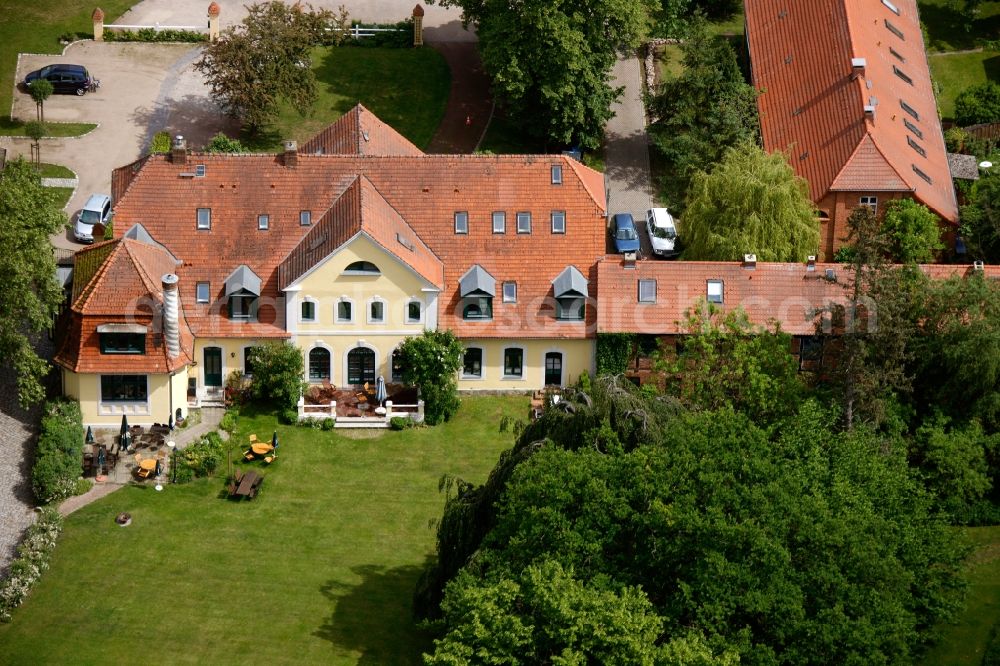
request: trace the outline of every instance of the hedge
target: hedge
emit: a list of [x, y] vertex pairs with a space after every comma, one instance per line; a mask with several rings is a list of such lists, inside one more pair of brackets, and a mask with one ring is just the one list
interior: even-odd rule
[[73, 495], [76, 487], [76, 481], [82, 471], [82, 449], [84, 441], [84, 433], [80, 408], [76, 402], [64, 399], [58, 399], [47, 403], [41, 423], [41, 429], [36, 448], [36, 459], [32, 472], [32, 488], [37, 500], [42, 504], [60, 500]]
[[190, 42], [195, 43], [208, 41], [208, 34], [206, 33], [183, 30], [157, 30], [153, 28], [142, 28], [137, 31], [125, 30], [119, 32], [108, 30], [104, 32], [104, 40], [110, 42]]

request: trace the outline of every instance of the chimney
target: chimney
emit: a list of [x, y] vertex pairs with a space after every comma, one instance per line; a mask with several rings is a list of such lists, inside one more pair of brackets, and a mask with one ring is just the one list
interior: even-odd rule
[[754, 270], [757, 262], [757, 258], [755, 254], [744, 254], [743, 263], [743, 268], [750, 270]]
[[178, 134], [174, 138], [172, 146], [171, 157], [173, 163], [181, 165], [185, 165], [187, 160], [187, 150], [186, 141], [183, 136]]
[[163, 317], [164, 337], [169, 358], [174, 358], [180, 355], [179, 326], [179, 318], [178, 277], [174, 274], [166, 274], [161, 277], [164, 303], [163, 310]]
[[973, 262], [973, 270], [976, 272], [984, 272], [985, 266], [983, 260], [977, 260]]
[[637, 261], [637, 252], [622, 252], [623, 262], [623, 267], [626, 269], [635, 269]]
[[814, 272], [816, 268], [816, 255], [810, 255], [807, 257], [807, 261], [806, 268], [807, 272]]
[[852, 74], [851, 76], [852, 80], [865, 76], [866, 66], [866, 59], [862, 57], [856, 57], [851, 59]]
[[297, 166], [297, 142], [294, 140], [286, 140], [284, 143], [284, 166], [293, 168]]

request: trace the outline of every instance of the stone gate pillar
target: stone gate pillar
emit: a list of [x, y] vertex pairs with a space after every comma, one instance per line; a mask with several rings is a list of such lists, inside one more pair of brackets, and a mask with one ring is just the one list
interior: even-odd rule
[[92, 15], [94, 40], [99, 42], [103, 41], [104, 21], [105, 16], [103, 10], [98, 7], [94, 9]]
[[423, 31], [422, 22], [424, 14], [424, 8], [418, 3], [414, 8], [412, 13], [413, 21], [413, 42], [414, 46], [423, 46]]
[[220, 31], [219, 24], [220, 7], [214, 0], [208, 7], [207, 13], [208, 19], [209, 41], [214, 42], [218, 40]]

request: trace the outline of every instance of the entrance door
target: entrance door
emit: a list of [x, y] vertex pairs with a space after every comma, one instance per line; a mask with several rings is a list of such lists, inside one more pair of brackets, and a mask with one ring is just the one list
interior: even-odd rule
[[550, 352], [545, 354], [545, 373], [544, 377], [545, 385], [551, 385], [562, 386], [562, 363], [563, 357], [562, 353], [556, 352]]
[[206, 347], [204, 350], [204, 367], [205, 383], [207, 387], [217, 388], [222, 386], [222, 349], [217, 347]]
[[375, 354], [373, 350], [362, 347], [358, 347], [351, 350], [348, 354], [348, 384], [364, 384], [366, 381], [370, 383], [375, 381]]

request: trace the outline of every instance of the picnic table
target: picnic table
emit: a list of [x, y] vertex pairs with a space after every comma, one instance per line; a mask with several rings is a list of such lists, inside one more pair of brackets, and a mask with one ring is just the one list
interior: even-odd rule
[[273, 446], [268, 443], [262, 443], [258, 442], [251, 445], [251, 449], [255, 455], [261, 456], [271, 452], [273, 450]]
[[262, 482], [264, 477], [250, 470], [241, 476], [238, 485], [231, 486], [231, 496], [238, 498], [248, 497], [253, 498]]

